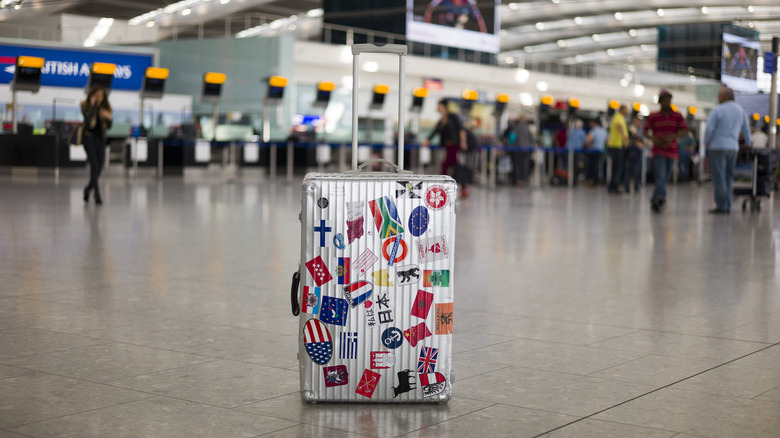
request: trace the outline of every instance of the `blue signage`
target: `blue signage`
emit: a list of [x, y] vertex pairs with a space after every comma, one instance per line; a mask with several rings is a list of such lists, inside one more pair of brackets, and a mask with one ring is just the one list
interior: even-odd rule
[[764, 52], [764, 73], [770, 74], [774, 74], [776, 68], [775, 64], [776, 60], [775, 54], [772, 52]]
[[32, 47], [8, 45], [0, 45], [0, 84], [10, 83], [13, 78], [16, 58], [20, 56], [31, 56], [45, 58], [45, 64], [42, 70], [41, 85], [46, 86], [84, 88], [88, 80], [92, 63], [97, 62], [116, 64], [116, 68], [112, 88], [116, 90], [137, 90], [141, 89], [146, 68], [153, 66], [153, 54], [137, 54], [83, 50]]

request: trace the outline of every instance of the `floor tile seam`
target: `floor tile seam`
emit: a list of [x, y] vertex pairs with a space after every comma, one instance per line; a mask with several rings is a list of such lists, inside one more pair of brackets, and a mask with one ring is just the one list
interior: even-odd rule
[[761, 401], [763, 400], [755, 400], [762, 396], [771, 392], [775, 390], [780, 390], [780, 385], [778, 385], [765, 391], [760, 394], [759, 394], [752, 398], [752, 400]]
[[[585, 376], [590, 377], [597, 377], [593, 375], [599, 373], [600, 373], [622, 366], [644, 359], [654, 355], [655, 354], [649, 353], [637, 358], [628, 360], [627, 361], [612, 365], [606, 368], [599, 370], [593, 372], [585, 375]], [[610, 378], [605, 380], [611, 380]]]
[[[617, 336], [617, 338], [628, 336], [637, 332], [647, 332], [663, 334], [668, 334], [682, 336], [687, 336], [705, 339], [716, 339], [720, 340], [723, 338], [717, 338], [710, 335], [701, 335], [695, 334], [681, 333], [673, 331], [666, 330], [650, 329], [641, 329], [635, 328], [636, 332], [632, 333], [629, 333]], [[739, 340], [739, 342], [749, 343], [754, 344], [759, 344], [765, 346], [772, 346], [774, 343], [770, 342], [752, 341], [746, 340]], [[605, 342], [603, 341], [599, 341], [595, 343], [601, 342]]]
[[[410, 431], [405, 432], [399, 435], [395, 435], [394, 438], [399, 438], [405, 436], [439, 425], [455, 420], [459, 418], [474, 414], [488, 409], [499, 405], [517, 408], [516, 406], [509, 405], [476, 399], [475, 400], [489, 403], [493, 403], [488, 406], [469, 412], [435, 423], [429, 425], [421, 428]], [[538, 409], [524, 408], [520, 409], [526, 409], [539, 411]], [[550, 412], [548, 411], [542, 411], [545, 412]]]
[[[571, 423], [572, 424], [585, 420], [618, 407], [655, 393], [673, 387], [673, 386], [724, 366], [772, 347], [780, 344], [780, 343], [776, 343], [776, 344], [768, 346], [762, 349], [731, 360], [689, 376], [659, 387], [643, 394], [631, 398], [583, 417], [583, 418]], [[544, 433], [546, 434], [561, 429], [561, 427], [559, 427]], [[532, 438], [539, 438], [545, 434], [540, 434]]]
[[[147, 397], [99, 407], [82, 411], [70, 413], [42, 419], [40, 419], [27, 423], [12, 426], [14, 429], [35, 424], [64, 418], [72, 416], [84, 414], [125, 405], [161, 397], [158, 395], [153, 395]], [[16, 433], [21, 433], [14, 430], [10, 429], [11, 432]]]
[[31, 438], [35, 438], [34, 436], [11, 430], [12, 429], [4, 428], [0, 428], [0, 431], [4, 431], [12, 433], [25, 437]]

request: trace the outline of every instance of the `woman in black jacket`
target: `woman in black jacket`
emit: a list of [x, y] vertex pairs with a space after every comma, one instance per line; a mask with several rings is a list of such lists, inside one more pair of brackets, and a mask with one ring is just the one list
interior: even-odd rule
[[[446, 151], [446, 156], [442, 165], [441, 174], [445, 175], [449, 173], [450, 168], [454, 168], [457, 164], [457, 156], [458, 150], [462, 150], [466, 151], [468, 149], [467, 140], [467, 134], [459, 118], [456, 114], [450, 113], [448, 109], [448, 101], [445, 99], [441, 99], [438, 104], [437, 109], [441, 117], [435, 128], [428, 138], [423, 142], [422, 147], [429, 147], [431, 139], [437, 135], [440, 135], [440, 142]], [[461, 184], [461, 197], [468, 197], [468, 192], [466, 184]]]
[[93, 189], [97, 206], [102, 204], [98, 181], [105, 160], [106, 138], [106, 133], [112, 124], [112, 109], [106, 97], [106, 90], [100, 86], [94, 86], [90, 90], [85, 101], [81, 102], [81, 108], [84, 118], [83, 141], [90, 167], [90, 180], [84, 191], [84, 201], [88, 202]]

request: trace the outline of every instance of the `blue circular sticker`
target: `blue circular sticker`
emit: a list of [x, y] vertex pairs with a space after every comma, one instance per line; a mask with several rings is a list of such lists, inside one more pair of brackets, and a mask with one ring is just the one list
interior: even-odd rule
[[399, 347], [403, 344], [403, 338], [404, 340], [403, 332], [399, 329], [395, 327], [389, 327], [382, 333], [381, 337], [383, 345], [390, 349], [395, 349]]
[[429, 214], [427, 208], [423, 206], [417, 206], [412, 212], [408, 223], [411, 234], [415, 237], [419, 237], [426, 232], [428, 226], [429, 220]]
[[338, 233], [333, 237], [333, 241], [334, 245], [337, 249], [341, 250], [345, 249], [344, 237], [342, 233]]

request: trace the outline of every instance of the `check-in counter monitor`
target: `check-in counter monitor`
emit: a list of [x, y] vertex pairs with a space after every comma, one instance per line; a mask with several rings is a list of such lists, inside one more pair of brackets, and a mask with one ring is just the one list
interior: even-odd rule
[[25, 91], [38, 92], [40, 88], [41, 76], [41, 72], [45, 62], [44, 58], [24, 56], [17, 57], [14, 75], [11, 85], [12, 90], [17, 91]]
[[472, 107], [474, 102], [478, 100], [479, 94], [477, 91], [469, 89], [465, 89], [462, 93], [461, 110], [465, 112], [470, 111]]
[[268, 80], [268, 88], [265, 100], [265, 103], [272, 104], [278, 104], [282, 101], [284, 94], [284, 90], [288, 83], [288, 79], [284, 77], [280, 76], [271, 76]]
[[494, 108], [494, 114], [498, 117], [500, 117], [506, 109], [506, 107], [509, 101], [509, 94], [498, 94], [496, 100]]
[[314, 104], [314, 106], [319, 107], [327, 107], [331, 96], [332, 91], [335, 89], [335, 84], [332, 82], [322, 81], [317, 84], [317, 92]]
[[380, 109], [384, 106], [385, 97], [390, 89], [388, 85], [382, 84], [378, 84], [374, 86], [371, 104], [370, 103], [369, 109]]
[[145, 72], [141, 93], [141, 98], [147, 98], [158, 99], [162, 97], [164, 93], [164, 89], [166, 80], [169, 75], [169, 70], [166, 68], [148, 67]]
[[413, 92], [413, 97], [412, 101], [411, 112], [419, 113], [421, 111], [424, 101], [428, 94], [428, 90], [425, 88], [415, 88]]
[[96, 62], [91, 65], [90, 76], [87, 85], [87, 93], [93, 86], [101, 86], [105, 89], [107, 93], [111, 91], [114, 74], [117, 65], [109, 63], [100, 63]]
[[204, 75], [203, 87], [201, 95], [201, 102], [218, 102], [221, 97], [222, 87], [226, 80], [226, 75], [222, 73], [217, 73], [209, 72]]

